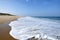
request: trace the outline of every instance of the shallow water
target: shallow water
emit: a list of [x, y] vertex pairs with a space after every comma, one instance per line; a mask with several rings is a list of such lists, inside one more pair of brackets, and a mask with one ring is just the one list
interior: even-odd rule
[[23, 40], [27, 40], [27, 39], [35, 36], [35, 38], [43, 38], [43, 39], [47, 38], [49, 40], [60, 40], [60, 30], [59, 32], [60, 28], [60, 21], [56, 20], [58, 21], [54, 20], [52, 20], [43, 18], [39, 18], [29, 17], [23, 17], [25, 18], [20, 18], [15, 21], [13, 21], [8, 25], [12, 27], [11, 28], [10, 35], [14, 37], [16, 39]]

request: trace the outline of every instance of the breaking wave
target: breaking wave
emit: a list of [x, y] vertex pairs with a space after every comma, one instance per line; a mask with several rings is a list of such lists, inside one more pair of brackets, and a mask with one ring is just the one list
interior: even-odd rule
[[25, 17], [21, 18], [16, 19], [18, 20], [13, 21], [8, 25], [12, 27], [11, 28], [10, 35], [16, 39], [21, 40], [27, 40], [29, 38], [33, 37], [41, 39], [42, 37], [42, 39], [53, 40], [60, 40], [60, 22], [57, 22], [45, 19], [41, 19], [32, 17]]

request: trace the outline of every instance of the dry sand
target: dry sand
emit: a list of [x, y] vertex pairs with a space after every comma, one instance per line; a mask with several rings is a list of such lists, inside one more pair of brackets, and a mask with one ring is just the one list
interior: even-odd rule
[[20, 17], [18, 16], [0, 16], [0, 23], [4, 23], [5, 22], [14, 20]]
[[15, 39], [11, 36], [9, 34], [10, 29], [11, 30], [10, 26], [8, 24], [12, 21], [18, 19], [16, 18], [20, 18], [17, 16], [0, 16], [0, 40], [17, 40]]

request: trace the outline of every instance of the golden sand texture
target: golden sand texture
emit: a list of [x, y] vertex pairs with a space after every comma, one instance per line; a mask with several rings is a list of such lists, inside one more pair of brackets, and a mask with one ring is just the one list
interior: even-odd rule
[[18, 16], [8, 16], [4, 15], [6, 16], [2, 15], [4, 16], [0, 15], [0, 23], [2, 23], [15, 20], [16, 19], [20, 17]]

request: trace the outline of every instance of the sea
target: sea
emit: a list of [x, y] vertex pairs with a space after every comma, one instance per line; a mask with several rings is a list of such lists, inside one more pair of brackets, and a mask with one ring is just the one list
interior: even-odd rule
[[29, 16], [22, 18], [18, 18], [17, 20], [13, 21], [8, 25], [12, 27], [11, 28], [10, 35], [15, 38], [21, 40], [26, 40], [31, 37], [35, 36], [36, 38], [40, 38], [38, 39], [40, 40], [41, 37], [42, 39], [43, 40], [60, 40], [60, 17], [47, 17], [35, 16], [29, 17], [31, 16], [27, 17]]
[[48, 17], [50, 16], [45, 17], [44, 15], [44, 17], [38, 16], [30, 16], [33, 17], [38, 18], [42, 18], [54, 20], [60, 20], [60, 17], [54, 17], [56, 16]]

